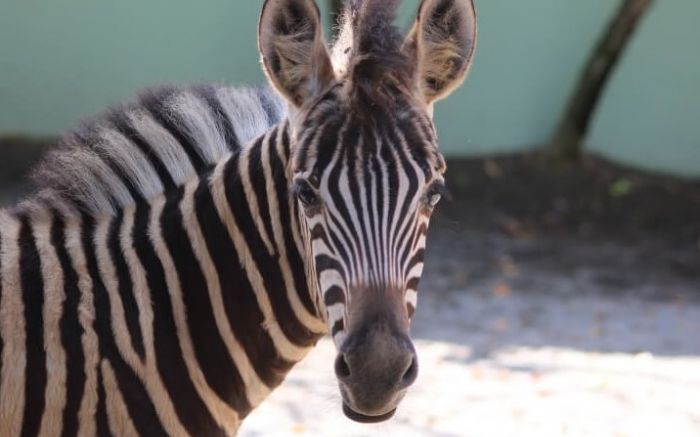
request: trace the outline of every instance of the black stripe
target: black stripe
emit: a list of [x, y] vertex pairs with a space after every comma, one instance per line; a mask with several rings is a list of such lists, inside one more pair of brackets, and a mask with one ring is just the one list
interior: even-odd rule
[[259, 218], [253, 218], [248, 208], [240, 206], [248, 204], [238, 172], [238, 159], [231, 159], [225, 169], [224, 184], [226, 188], [226, 196], [229, 204], [235, 212], [234, 216], [250, 250], [253, 260], [258, 267], [264, 282], [264, 287], [268, 292], [274, 315], [286, 337], [293, 343], [300, 346], [312, 346], [317, 340], [317, 335], [311, 332], [297, 319], [292, 310], [291, 305], [287, 297], [278, 261], [269, 255], [265, 246], [259, 234], [255, 223]]
[[176, 113], [166, 106], [170, 99], [174, 97], [176, 90], [171, 88], [165, 88], [161, 90], [145, 96], [141, 99], [144, 108], [148, 110], [154, 119], [176, 139], [189, 158], [192, 165], [198, 174], [203, 172], [207, 165], [199, 153], [199, 148], [193, 141], [186, 131], [179, 118], [182, 114]]
[[404, 274], [407, 274], [414, 267], [418, 264], [423, 262], [424, 260], [425, 249], [423, 248], [422, 248], [417, 251], [409, 261], [407, 267], [406, 265], [405, 270]]
[[66, 402], [63, 412], [63, 428], [62, 437], [75, 436], [78, 432], [78, 414], [85, 385], [85, 359], [81, 341], [84, 331], [79, 320], [79, 309], [81, 294], [78, 285], [78, 277], [66, 248], [67, 244], [65, 230], [65, 223], [55, 211], [51, 234], [51, 244], [55, 249], [64, 278], [64, 291], [65, 297], [62, 317], [59, 323], [59, 329], [61, 340], [66, 356]]
[[[388, 220], [387, 226], [388, 226], [386, 238], [389, 251], [391, 251], [393, 243], [395, 243], [395, 229], [392, 228], [393, 216], [395, 215], [398, 202], [398, 195], [400, 182], [399, 171], [399, 166], [394, 154], [392, 152], [392, 148], [400, 146], [396, 143], [392, 144], [387, 141], [384, 141], [380, 152], [381, 158], [385, 164], [388, 175], [387, 176], [388, 185], [387, 189], [389, 196], [386, 203]], [[388, 139], [384, 134], [383, 138]]]
[[228, 231], [220, 219], [207, 183], [201, 182], [195, 194], [195, 209], [207, 248], [218, 273], [225, 310], [233, 332], [246, 354], [259, 377], [268, 387], [273, 388], [279, 385], [293, 364], [280, 358], [268, 332], [264, 327], [264, 317], [257, 303], [256, 297], [235, 247], [228, 235]]
[[[263, 168], [262, 155], [262, 149], [267, 148], [269, 149], [274, 142], [274, 137], [276, 133], [276, 129], [272, 129], [274, 130], [257, 141], [251, 148], [248, 163], [248, 170], [251, 187], [253, 188], [255, 200], [258, 206], [259, 217], [255, 217], [258, 223], [262, 222], [264, 230], [273, 246], [273, 251], [276, 247], [272, 224], [272, 220], [267, 192], [267, 182], [266, 175]], [[287, 198], [289, 190], [285, 189], [284, 197]]]
[[324, 301], [326, 306], [329, 307], [335, 304], [341, 303], [344, 304], [346, 299], [343, 290], [337, 286], [333, 286], [325, 292]]
[[376, 146], [378, 140], [370, 129], [367, 129], [364, 139], [364, 147], [362, 171], [363, 171], [365, 196], [367, 203], [365, 208], [368, 214], [368, 226], [374, 241], [374, 245], [369, 250], [376, 253], [378, 265], [374, 266], [375, 272], [378, 278], [381, 278], [383, 267], [386, 261], [381, 258], [383, 253], [379, 251], [380, 249], [379, 242], [382, 238], [379, 229], [378, 219], [375, 219], [374, 207], [378, 202], [373, 197], [372, 182], [379, 183], [376, 179], [378, 175], [372, 173], [371, 168]]
[[420, 277], [410, 277], [407, 282], [406, 285], [406, 289], [411, 290], [417, 291], [420, 280]]
[[415, 307], [410, 303], [406, 303], [406, 308], [408, 317], [410, 320], [413, 316], [415, 312]]
[[182, 214], [179, 207], [182, 199], [183, 191], [179, 190], [166, 203], [161, 218], [161, 225], [163, 237], [173, 260], [181, 287], [181, 293], [186, 312], [186, 319], [196, 358], [209, 386], [216, 392], [217, 396], [242, 415], [247, 415], [252, 409], [246, 397], [245, 384], [235, 364], [232, 360], [225, 344], [219, 333], [209, 297], [207, 283], [184, 227]]
[[[337, 231], [329, 230], [329, 235], [332, 238], [337, 249], [344, 248], [351, 252], [352, 260], [351, 265], [355, 266], [355, 270], [359, 270], [361, 252], [358, 247], [354, 247], [351, 243], [353, 239], [340, 224], [340, 219], [349, 227], [347, 228], [352, 229], [352, 220], [344, 198], [338, 183], [343, 165], [343, 161], [339, 158], [335, 165], [332, 169], [330, 174], [328, 188], [334, 203], [341, 217], [337, 220], [335, 216], [329, 214], [329, 217], [334, 224]], [[347, 244], [345, 245], [341, 244], [336, 234], [339, 234]], [[359, 246], [357, 243], [355, 246]]]
[[315, 256], [315, 264], [317, 276], [320, 277], [321, 273], [327, 270], [332, 270], [336, 271], [345, 278], [345, 273], [343, 267], [333, 258], [324, 254]]
[[41, 261], [34, 238], [32, 226], [28, 217], [24, 216], [21, 220], [21, 224], [18, 242], [20, 253], [21, 290], [24, 307], [26, 342], [25, 397], [25, 404], [22, 431], [22, 436], [35, 436], [38, 432], [45, 406], [45, 391], [47, 379], [46, 360], [43, 331], [44, 327], [43, 313], [44, 297], [44, 284], [41, 266]]
[[[340, 119], [332, 121], [326, 123], [319, 137], [317, 143], [312, 143], [315, 136], [311, 136], [307, 144], [302, 145], [302, 149], [307, 155], [310, 147], [315, 144], [317, 157], [314, 164], [313, 173], [319, 175], [326, 171], [339, 147], [339, 135], [340, 131], [345, 125], [346, 119]], [[348, 131], [356, 130], [357, 126], [350, 125], [346, 127]]]
[[276, 106], [272, 99], [274, 95], [268, 87], [257, 87], [256, 90], [256, 94], [260, 101], [262, 107], [266, 115], [267, 119], [268, 125], [271, 126], [278, 123], [281, 119], [280, 115], [276, 110]]
[[[425, 223], [421, 223], [416, 230], [415, 228], [415, 224], [409, 227], [413, 230], [412, 237], [404, 245], [401, 250], [400, 255], [400, 265], [406, 265], [407, 259], [417, 246], [420, 236], [427, 234], [427, 226]], [[407, 268], [406, 272], [409, 272], [411, 268]]]
[[224, 139], [229, 150], [234, 151], [241, 149], [240, 139], [237, 136], [231, 120], [223, 108], [220, 100], [217, 94], [217, 88], [212, 85], [207, 84], [194, 87], [194, 90], [197, 94], [206, 104], [212, 112], [217, 123], [218, 129], [223, 135]]
[[146, 157], [156, 172], [166, 192], [173, 189], [176, 185], [170, 173], [165, 165], [153, 149], [136, 129], [132, 126], [124, 113], [115, 112], [109, 119], [117, 131], [123, 135], [135, 145]]
[[101, 437], [107, 437], [112, 435], [108, 424], [106, 400], [106, 393], [104, 385], [104, 377], [101, 366], [98, 363], [97, 374], [97, 392], [98, 398], [96, 415], [97, 435]]
[[[385, 197], [384, 190], [385, 182], [383, 173], [378, 154], [374, 154], [372, 158], [371, 163], [376, 179], [376, 191], [375, 193], [377, 209], [377, 215], [376, 219], [378, 232], [377, 237], [379, 241], [379, 254], [385, 254], [387, 248], [389, 236], [383, 222], [385, 205], [389, 201]], [[380, 147], [386, 147], [383, 141]], [[386, 263], [387, 259], [382, 261]]]
[[282, 132], [281, 141], [283, 157], [282, 158], [285, 163], [289, 162], [291, 150], [290, 137], [289, 129], [290, 129], [289, 121], [285, 121], [282, 127], [281, 126]]
[[430, 175], [431, 171], [429, 160], [428, 150], [433, 148], [432, 145], [427, 143], [418, 131], [413, 121], [413, 117], [397, 120], [399, 130], [403, 136], [411, 157], [423, 171], [426, 178]]
[[127, 328], [129, 334], [132, 347], [142, 360], [145, 358], [145, 346], [139, 322], [139, 310], [134, 293], [134, 285], [125, 259], [121, 249], [120, 236], [121, 230], [123, 223], [123, 215], [119, 214], [110, 225], [107, 242], [106, 243], [110, 258], [110, 262], [114, 265], [118, 287], [119, 294], [124, 311]]
[[155, 252], [150, 239], [149, 222], [150, 206], [142, 205], [136, 208], [132, 239], [138, 256], [145, 270], [152, 301], [154, 316], [153, 325], [154, 343], [159, 373], [174, 405], [177, 415], [189, 433], [196, 435], [224, 435], [223, 430], [218, 426], [198, 394], [189, 375], [178, 340], [172, 305], [169, 294], [162, 265]]
[[334, 323], [331, 329], [331, 336], [334, 337], [339, 332], [344, 330], [345, 328], [343, 319], [340, 319]]
[[415, 234], [416, 236], [415, 228], [416, 223], [409, 223], [409, 224], [405, 226], [404, 231], [403, 231], [399, 240], [401, 242], [397, 248], [398, 260], [400, 266], [405, 266], [406, 261], [410, 253], [414, 248]]
[[133, 424], [140, 435], [147, 435], [162, 436], [166, 435], [152, 403], [143, 385], [131, 367], [124, 361], [117, 347], [112, 329], [111, 306], [107, 291], [100, 277], [93, 243], [95, 238], [96, 222], [85, 215], [81, 234], [83, 251], [85, 256], [88, 273], [93, 280], [93, 300], [95, 312], [94, 328], [99, 340], [98, 344], [100, 357], [107, 360], [112, 367], [121, 393], [128, 412]]

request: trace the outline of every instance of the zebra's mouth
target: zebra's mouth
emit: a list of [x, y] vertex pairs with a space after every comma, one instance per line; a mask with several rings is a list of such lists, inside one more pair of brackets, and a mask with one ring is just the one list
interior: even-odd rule
[[345, 403], [343, 403], [343, 411], [346, 416], [350, 419], [357, 422], [362, 423], [369, 424], [382, 422], [387, 420], [391, 418], [396, 412], [396, 408], [395, 408], [388, 412], [380, 415], [374, 416], [370, 416], [360, 413], [356, 412]]

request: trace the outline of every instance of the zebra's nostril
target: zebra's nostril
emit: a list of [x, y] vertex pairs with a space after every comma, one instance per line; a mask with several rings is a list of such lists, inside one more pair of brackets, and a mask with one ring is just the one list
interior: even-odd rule
[[402, 377], [402, 382], [404, 386], [408, 386], [412, 385], [415, 381], [417, 377], [418, 371], [418, 367], [417, 358], [414, 356], [409, 366]]
[[335, 372], [337, 377], [341, 380], [345, 380], [350, 377], [351, 372], [346, 360], [344, 354], [340, 353], [336, 359], [335, 364]]

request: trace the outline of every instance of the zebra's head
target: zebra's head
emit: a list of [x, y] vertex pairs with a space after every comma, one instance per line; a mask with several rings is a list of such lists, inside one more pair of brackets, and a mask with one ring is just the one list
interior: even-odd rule
[[308, 276], [338, 350], [335, 368], [347, 416], [360, 422], [377, 422], [391, 417], [407, 388], [415, 381], [418, 367], [415, 350], [409, 337], [409, 324], [415, 308], [429, 219], [445, 188], [443, 177], [446, 167], [438, 148], [432, 117], [432, 104], [455, 89], [466, 76], [474, 50], [476, 34], [475, 11], [471, 0], [423, 0], [412, 30], [405, 39], [393, 24], [398, 0], [351, 0], [341, 21], [343, 28], [331, 55], [323, 40], [319, 11], [313, 0], [266, 0], [259, 26], [259, 45], [265, 70], [271, 83], [291, 104], [289, 188], [297, 200], [302, 238], [307, 254]]

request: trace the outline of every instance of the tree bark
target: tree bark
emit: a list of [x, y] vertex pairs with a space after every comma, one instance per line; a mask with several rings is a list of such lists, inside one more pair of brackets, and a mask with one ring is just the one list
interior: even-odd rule
[[620, 7], [604, 32], [590, 56], [577, 84], [576, 88], [560, 121], [557, 130], [548, 147], [549, 155], [557, 160], [578, 160], [582, 153], [582, 142], [587, 132], [592, 118], [603, 90], [639, 23], [652, 4], [654, 0], [622, 0]]

